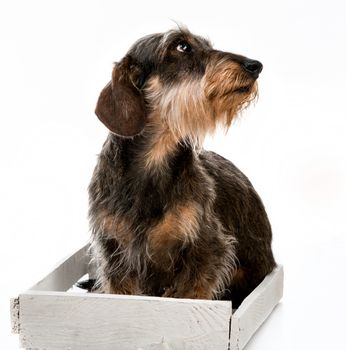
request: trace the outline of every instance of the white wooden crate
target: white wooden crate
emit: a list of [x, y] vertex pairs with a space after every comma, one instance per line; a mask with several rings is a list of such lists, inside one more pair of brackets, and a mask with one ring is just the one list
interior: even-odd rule
[[238, 309], [232, 312], [232, 301], [217, 301], [100, 294], [69, 291], [70, 287], [86, 274], [90, 268], [87, 245], [64, 260], [47, 276], [17, 298], [11, 300], [12, 332], [19, 334], [21, 347], [27, 349], [38, 349], [53, 350], [58, 349], [81, 350], [196, 350], [242, 350], [252, 336], [269, 315], [280, 300], [283, 292], [283, 268], [279, 266], [246, 298]]

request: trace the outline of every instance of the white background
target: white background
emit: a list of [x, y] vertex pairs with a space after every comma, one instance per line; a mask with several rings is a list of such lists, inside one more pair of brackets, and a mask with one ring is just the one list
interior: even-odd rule
[[256, 106], [247, 110], [226, 136], [221, 133], [206, 141], [206, 148], [214, 150], [230, 159], [248, 175], [265, 203], [274, 231], [273, 247], [277, 261], [285, 265], [285, 295], [283, 301], [253, 339], [247, 350], [310, 349], [346, 349], [345, 332], [345, 275], [346, 238], [345, 234], [346, 122], [345, 94], [346, 68], [346, 6], [343, 0], [316, 1], [186, 1], [93, 1], [73, 1], [2, 1], [0, 7], [0, 150], [1, 154], [0, 187], [1, 238], [0, 267], [0, 348], [8, 350], [18, 348], [17, 337], [9, 334], [9, 299], [29, 287], [51, 269], [62, 257], [80, 247], [89, 238], [87, 216], [87, 186], [99, 151], [107, 133], [93, 113], [96, 100], [101, 89], [109, 80], [113, 61], [119, 60], [135, 40], [144, 35], [173, 28], [174, 20], [184, 23], [195, 33], [209, 37], [217, 49], [240, 53], [264, 62], [264, 70], [259, 79], [260, 97]]

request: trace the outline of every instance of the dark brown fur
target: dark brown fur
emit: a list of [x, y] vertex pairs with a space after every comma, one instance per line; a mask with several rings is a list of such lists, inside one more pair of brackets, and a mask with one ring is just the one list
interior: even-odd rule
[[212, 152], [205, 152], [201, 146], [205, 133], [213, 132], [218, 122], [228, 128], [236, 114], [254, 98], [257, 90], [256, 79], [262, 67], [260, 63], [241, 56], [214, 50], [205, 39], [195, 36], [185, 29], [145, 37], [136, 43], [121, 62], [115, 65], [111, 81], [101, 93], [96, 110], [98, 117], [111, 131], [103, 147], [89, 187], [92, 236], [92, 253], [98, 266], [97, 288], [103, 292], [193, 298], [231, 298], [236, 307], [275, 265], [271, 249], [271, 229], [263, 204], [247, 178], [231, 162]]

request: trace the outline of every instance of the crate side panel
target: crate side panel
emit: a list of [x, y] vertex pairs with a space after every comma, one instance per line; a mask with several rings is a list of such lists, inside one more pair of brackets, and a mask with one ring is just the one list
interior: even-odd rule
[[23, 348], [43, 348], [51, 350], [60, 349], [86, 350], [135, 349], [150, 350], [154, 349], [217, 350], [227, 350], [229, 335], [229, 321], [232, 311], [231, 302], [194, 301], [166, 300], [162, 298], [137, 298], [126, 297], [87, 295], [63, 295], [68, 293], [45, 295], [27, 293], [20, 296], [20, 318], [21, 323], [20, 338]]
[[55, 269], [39, 282], [33, 286], [30, 290], [45, 291], [65, 291], [69, 289], [77, 280], [88, 272], [88, 268], [89, 258], [87, 252], [89, 245], [86, 245], [73, 254], [67, 257], [59, 263]]
[[232, 315], [231, 326], [231, 338], [230, 340], [231, 350], [240, 350], [244, 348], [250, 339], [257, 330], [270, 314], [281, 299], [283, 294], [283, 270], [282, 266], [278, 266], [272, 273], [268, 275], [256, 289], [245, 299], [236, 312]]

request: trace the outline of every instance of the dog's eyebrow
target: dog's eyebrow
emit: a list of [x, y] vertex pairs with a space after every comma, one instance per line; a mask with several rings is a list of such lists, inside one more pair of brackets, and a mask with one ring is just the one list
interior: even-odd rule
[[171, 30], [173, 31], [169, 31], [162, 36], [161, 42], [161, 46], [163, 46], [167, 47], [178, 40], [188, 40], [186, 33], [179, 31]]
[[196, 45], [196, 44], [201, 46], [211, 48], [212, 46], [211, 42], [207, 39], [203, 37], [194, 35], [187, 30], [185, 30], [181, 29], [181, 30], [175, 32], [174, 34], [175, 34], [172, 38], [170, 44], [173, 43], [178, 40], [182, 40], [186, 41], [190, 44], [192, 45]]
[[212, 44], [210, 40], [204, 37], [200, 36], [193, 36], [194, 41], [195, 41], [199, 44], [203, 46], [206, 46], [212, 48]]

